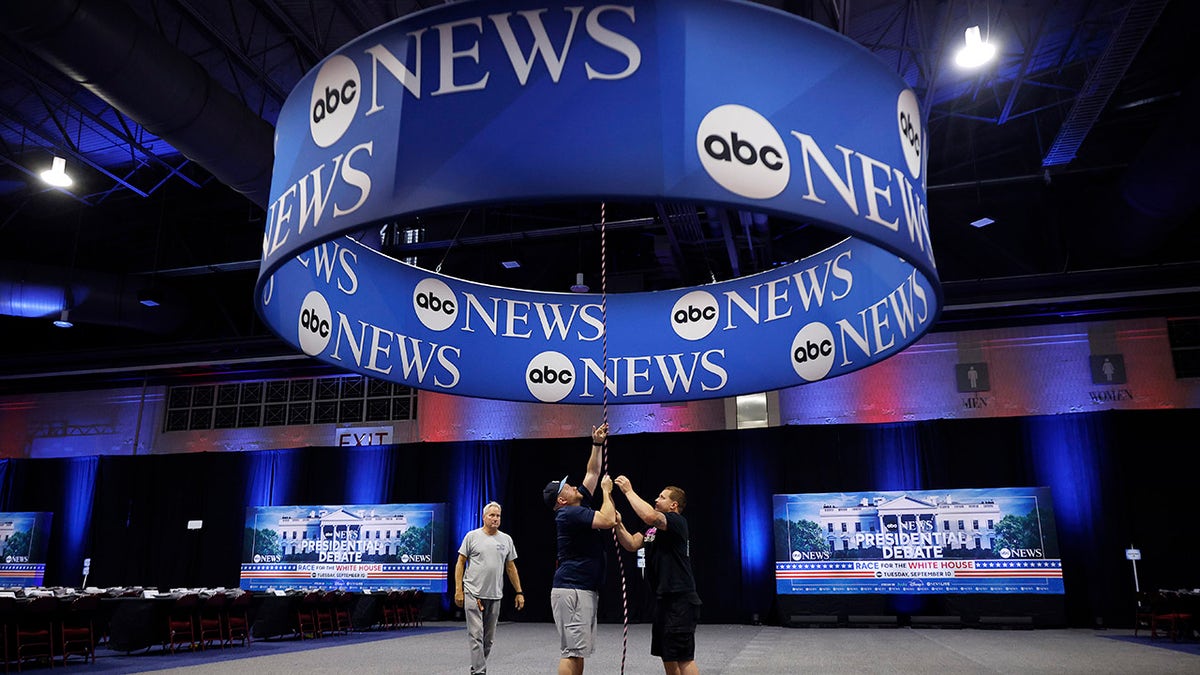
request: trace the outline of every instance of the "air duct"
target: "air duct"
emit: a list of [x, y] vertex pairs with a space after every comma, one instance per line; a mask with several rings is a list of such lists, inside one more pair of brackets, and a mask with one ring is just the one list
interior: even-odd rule
[[1200, 133], [1196, 121], [1200, 115], [1200, 79], [1194, 79], [1183, 92], [1177, 108], [1168, 115], [1148, 140], [1123, 177], [1120, 184], [1121, 205], [1115, 214], [1115, 230], [1111, 244], [1127, 255], [1136, 255], [1150, 252], [1163, 246], [1186, 219], [1200, 209], [1200, 190], [1196, 190], [1194, 163], [1200, 148]]
[[0, 263], [0, 315], [49, 318], [59, 316], [62, 311], [69, 310], [71, 319], [74, 323], [127, 327], [151, 333], [164, 334], [180, 328], [186, 316], [178, 303], [168, 302], [152, 308], [139, 303], [139, 292], [149, 289], [144, 279], [119, 277], [85, 270], [60, 268], [6, 261]]
[[268, 200], [273, 156], [274, 128], [212, 79], [196, 62], [167, 42], [127, 6], [114, 0], [39, 0], [35, 2], [0, 2], [0, 25], [5, 33], [162, 139], [230, 187], [264, 208]]

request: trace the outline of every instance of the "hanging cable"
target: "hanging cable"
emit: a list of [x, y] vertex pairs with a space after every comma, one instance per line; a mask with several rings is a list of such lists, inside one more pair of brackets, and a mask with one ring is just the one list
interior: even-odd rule
[[434, 270], [437, 273], [441, 273], [442, 267], [450, 251], [456, 244], [463, 228], [469, 217], [471, 212], [469, 208], [464, 215], [450, 243], [443, 254], [442, 258], [437, 264]]
[[[603, 370], [607, 381], [607, 252], [606, 229], [606, 203], [602, 203], [600, 221], [601, 259], [600, 269], [601, 289], [602, 350]], [[622, 550], [614, 526], [613, 533], [613, 540], [617, 555], [618, 568], [620, 572], [622, 598], [623, 628], [620, 673], [623, 675], [625, 668], [629, 619], [626, 577], [622, 560]], [[602, 387], [602, 424], [608, 426], [608, 388], [606, 380]], [[608, 474], [608, 436], [606, 433], [602, 454], [602, 475]]]

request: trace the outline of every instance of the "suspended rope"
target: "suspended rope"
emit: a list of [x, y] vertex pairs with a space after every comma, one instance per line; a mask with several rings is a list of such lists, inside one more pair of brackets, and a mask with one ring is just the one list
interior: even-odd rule
[[[602, 337], [602, 355], [603, 371], [607, 374], [607, 262], [606, 239], [606, 203], [602, 203], [600, 219], [601, 259], [601, 308], [603, 332]], [[602, 388], [602, 424], [608, 424], [608, 394], [607, 381]], [[606, 433], [603, 460], [605, 473], [607, 471], [607, 435]]]
[[[434, 268], [434, 272], [441, 273], [443, 265], [447, 258], [449, 253], [456, 244], [460, 234], [471, 213], [469, 208], [464, 215], [450, 243], [445, 250], [441, 259]], [[399, 227], [396, 223], [395, 227]]]
[[[601, 262], [600, 268], [601, 284], [601, 316], [603, 329], [602, 336], [602, 360], [605, 377], [607, 372], [607, 266], [606, 233], [606, 203], [602, 203], [600, 220]], [[626, 580], [620, 544], [614, 527], [613, 532], [613, 540], [616, 551], [621, 583], [623, 619], [623, 628], [620, 673], [624, 673], [626, 659], [629, 618]], [[608, 389], [606, 381], [602, 387], [602, 424], [608, 426]], [[606, 432], [602, 453], [602, 475], [608, 474], [608, 436]]]

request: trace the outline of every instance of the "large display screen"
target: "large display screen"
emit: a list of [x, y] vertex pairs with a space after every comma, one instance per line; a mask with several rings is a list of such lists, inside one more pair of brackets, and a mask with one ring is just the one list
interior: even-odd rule
[[52, 512], [0, 512], [0, 578], [0, 587], [18, 587], [41, 586], [43, 583], [52, 517]]
[[1063, 580], [1049, 488], [1039, 487], [913, 491], [881, 491], [774, 495], [774, 542], [777, 594], [961, 593], [1064, 593]]
[[448, 586], [445, 535], [445, 504], [390, 504], [252, 507], [247, 510], [241, 571], [241, 587], [250, 590], [305, 588], [364, 590], [419, 589], [432, 592], [445, 592]]

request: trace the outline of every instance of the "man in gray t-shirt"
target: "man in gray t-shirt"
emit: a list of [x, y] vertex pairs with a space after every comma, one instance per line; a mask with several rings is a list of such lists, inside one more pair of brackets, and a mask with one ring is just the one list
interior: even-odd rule
[[455, 604], [464, 608], [468, 632], [471, 658], [471, 674], [486, 674], [486, 661], [492, 646], [503, 593], [503, 573], [507, 575], [516, 592], [515, 608], [520, 611], [524, 605], [524, 597], [515, 562], [517, 555], [511, 536], [500, 531], [501, 507], [497, 502], [490, 502], [483, 509], [483, 526], [467, 533], [458, 550], [458, 558], [455, 568]]

